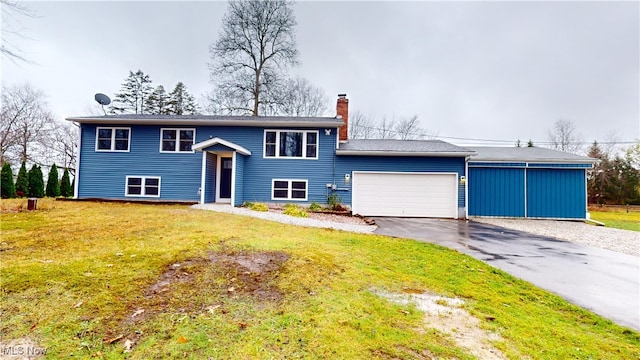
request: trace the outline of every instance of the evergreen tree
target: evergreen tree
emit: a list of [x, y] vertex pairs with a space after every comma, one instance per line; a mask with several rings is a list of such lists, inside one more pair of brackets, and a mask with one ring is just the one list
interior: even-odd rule
[[46, 195], [49, 197], [56, 197], [60, 196], [61, 192], [58, 174], [57, 167], [54, 163], [49, 172], [46, 187]]
[[167, 114], [169, 111], [169, 96], [162, 85], [158, 85], [155, 89], [149, 96], [145, 105], [145, 113], [150, 114]]
[[0, 175], [0, 190], [2, 198], [11, 198], [15, 197], [15, 188], [13, 180], [13, 173], [10, 165], [7, 161], [2, 167]]
[[169, 109], [168, 113], [175, 115], [197, 114], [197, 108], [194, 97], [188, 93], [186, 86], [182, 82], [178, 82], [174, 88], [169, 95], [169, 100], [168, 105]]
[[70, 182], [70, 177], [69, 172], [67, 168], [65, 168], [60, 184], [60, 195], [67, 198], [68, 197], [72, 197], [74, 192]]
[[530, 139], [527, 144], [527, 147], [534, 147], [533, 141]]
[[45, 188], [43, 176], [40, 166], [34, 164], [28, 173], [29, 188], [28, 197], [34, 197], [39, 198], [44, 197], [45, 193]]
[[24, 197], [28, 195], [29, 191], [29, 184], [28, 173], [26, 169], [26, 163], [23, 161], [21, 166], [19, 170], [15, 185], [15, 191], [17, 197]]
[[144, 114], [149, 96], [150, 96], [153, 90], [150, 77], [142, 72], [140, 69], [136, 73], [130, 71], [128, 76], [125, 80], [121, 87], [121, 91], [116, 94], [110, 112], [113, 114], [132, 113], [137, 114]]

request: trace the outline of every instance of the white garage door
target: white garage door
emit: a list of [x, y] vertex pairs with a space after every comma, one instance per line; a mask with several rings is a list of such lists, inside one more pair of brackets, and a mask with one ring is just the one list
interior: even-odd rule
[[352, 210], [354, 214], [369, 216], [427, 217], [450, 218], [457, 218], [457, 174], [414, 173], [368, 172], [353, 172]]

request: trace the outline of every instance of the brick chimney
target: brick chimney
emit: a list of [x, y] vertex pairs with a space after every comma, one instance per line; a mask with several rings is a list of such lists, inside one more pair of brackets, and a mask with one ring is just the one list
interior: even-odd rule
[[349, 127], [348, 118], [348, 105], [349, 101], [346, 97], [346, 94], [338, 94], [337, 104], [336, 109], [336, 115], [342, 118], [344, 124], [339, 130], [339, 141], [347, 142], [348, 138], [348, 125]]

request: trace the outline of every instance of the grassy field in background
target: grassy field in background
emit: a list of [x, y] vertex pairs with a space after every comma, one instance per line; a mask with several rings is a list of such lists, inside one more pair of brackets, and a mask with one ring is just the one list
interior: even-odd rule
[[590, 207], [589, 211], [591, 219], [605, 223], [606, 227], [618, 228], [627, 230], [640, 231], [640, 209], [636, 207], [628, 210], [623, 207], [613, 207], [609, 208], [603, 207]]
[[[0, 337], [3, 341], [27, 338], [47, 349], [47, 357], [109, 358], [287, 358], [411, 359], [423, 354], [439, 358], [473, 359], [470, 353], [457, 345], [451, 336], [424, 326], [424, 314], [412, 305], [396, 305], [375, 294], [375, 290], [393, 292], [424, 291], [465, 300], [464, 308], [480, 320], [481, 327], [502, 337], [492, 344], [512, 359], [640, 359], [640, 334], [620, 326], [472, 258], [438, 246], [415, 241], [321, 229], [297, 227], [251, 218], [190, 209], [186, 206], [44, 201], [42, 209], [34, 212], [18, 211], [17, 200], [3, 200], [0, 226], [2, 238], [0, 245], [1, 312]], [[252, 266], [262, 266], [253, 273], [235, 265], [254, 259]], [[131, 352], [125, 354], [126, 340], [133, 340]]]

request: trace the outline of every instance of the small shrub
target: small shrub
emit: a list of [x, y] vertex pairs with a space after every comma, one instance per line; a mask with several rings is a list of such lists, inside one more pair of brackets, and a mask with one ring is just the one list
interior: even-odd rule
[[318, 211], [322, 210], [322, 206], [315, 202], [312, 202], [309, 206], [309, 210], [312, 211]]
[[29, 190], [28, 195], [30, 197], [41, 198], [45, 196], [45, 185], [43, 175], [40, 166], [34, 164], [28, 174]]
[[283, 213], [290, 216], [300, 217], [304, 217], [304, 218], [308, 217], [308, 213], [305, 210], [298, 206], [294, 204], [286, 204], [285, 206], [284, 204], [284, 209]]
[[3, 199], [15, 197], [15, 185], [13, 181], [13, 173], [10, 165], [7, 161], [2, 167], [1, 174], [1, 181], [0, 186], [1, 196]]
[[46, 184], [46, 188], [45, 192], [48, 197], [57, 197], [61, 195], [59, 177], [56, 164], [54, 163], [51, 168], [49, 172], [48, 179]]
[[341, 205], [341, 198], [338, 194], [334, 193], [333, 193], [327, 196], [327, 205], [328, 203], [330, 209], [333, 210], [340, 210], [345, 208]]
[[70, 180], [70, 176], [69, 172], [67, 168], [65, 168], [60, 185], [60, 190], [61, 196], [66, 197], [64, 198], [71, 197], [74, 195], [74, 191], [71, 185]]
[[22, 161], [22, 164], [19, 170], [17, 178], [15, 185], [15, 191], [16, 197], [24, 197], [28, 195], [29, 191], [29, 185], [28, 172], [26, 168], [26, 163]]
[[257, 202], [255, 203], [250, 202], [246, 202], [245, 205], [248, 208], [254, 211], [266, 212], [268, 211], [268, 207], [266, 204]]

